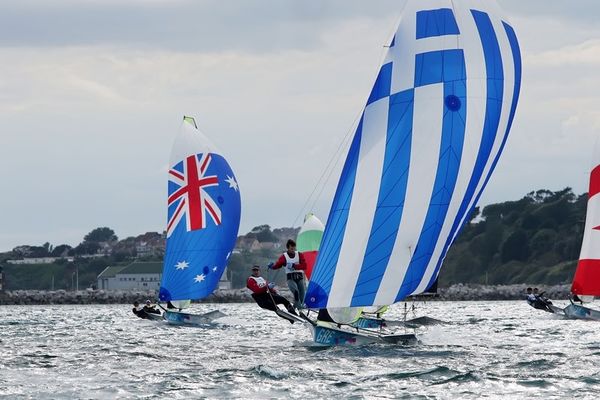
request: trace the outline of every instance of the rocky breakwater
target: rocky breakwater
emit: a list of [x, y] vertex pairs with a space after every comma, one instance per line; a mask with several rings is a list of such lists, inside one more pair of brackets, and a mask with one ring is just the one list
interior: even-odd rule
[[563, 300], [567, 300], [570, 292], [570, 285], [566, 284], [558, 285], [513, 284], [511, 285], [486, 285], [464, 284], [456, 284], [446, 288], [441, 288], [437, 291], [440, 296], [436, 297], [440, 300], [458, 301], [479, 300], [521, 300], [525, 299], [525, 291], [527, 287], [537, 287], [548, 299]]
[[[79, 291], [72, 291], [58, 290], [54, 291], [20, 290], [0, 292], [0, 305], [9, 305], [58, 304], [131, 304], [135, 301], [143, 302], [147, 299], [157, 300], [157, 291], [130, 291], [118, 290], [112, 291], [87, 289]], [[526, 284], [504, 285], [489, 285], [457, 284], [446, 288], [439, 288], [437, 296], [432, 297], [431, 300], [452, 301], [503, 300], [521, 300], [525, 298], [525, 288], [530, 287], [538, 287], [541, 292], [545, 292], [546, 297], [557, 300], [568, 300], [570, 285], [540, 285]], [[219, 289], [199, 302], [203, 303], [230, 303], [249, 302], [253, 301], [248, 290], [244, 289]], [[280, 288], [280, 292], [284, 297], [291, 298], [290, 292], [285, 288]]]
[[[135, 301], [143, 302], [148, 299], [155, 301], [157, 298], [157, 292], [153, 290], [147, 291], [132, 291], [116, 290], [112, 291], [87, 289], [86, 290], [74, 291], [57, 290], [53, 291], [27, 290], [4, 291], [0, 293], [0, 305], [24, 305], [47, 304], [131, 304]], [[232, 290], [218, 290], [206, 298], [201, 302], [212, 303], [225, 303], [244, 302], [253, 301], [246, 289], [234, 289]]]

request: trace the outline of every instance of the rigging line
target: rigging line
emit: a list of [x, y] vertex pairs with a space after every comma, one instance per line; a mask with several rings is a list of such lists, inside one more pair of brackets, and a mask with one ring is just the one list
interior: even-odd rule
[[[362, 113], [358, 116], [357, 116], [353, 122], [352, 127], [348, 129], [348, 130], [337, 150], [334, 157], [330, 161], [331, 168], [329, 168], [329, 171], [319, 191], [315, 197], [309, 209], [314, 209], [317, 202], [320, 198], [324, 190], [332, 175], [344, 153], [342, 150], [347, 147], [350, 140], [353, 136], [351, 133], [354, 132], [359, 120]], [[327, 169], [323, 172], [324, 176]]]
[[[339, 145], [336, 151], [323, 171], [317, 182], [293, 222], [292, 227], [297, 223], [299, 218], [301, 217], [314, 194], [317, 190], [324, 176], [327, 174], [327, 176], [323, 182], [321, 188], [308, 210], [313, 210], [322, 193], [341, 157], [343, 148], [347, 146], [349, 135], [354, 132], [360, 118], [362, 117], [363, 111], [361, 111], [355, 118], [351, 126], [346, 132]], [[376, 66], [374, 76], [377, 77], [382, 64], [389, 49], [390, 37], [394, 37], [398, 27], [403, 12], [407, 3], [406, 1], [401, 8], [400, 16], [396, 18], [396, 22], [389, 31], [386, 38], [388, 39], [382, 47], [381, 53], [379, 59], [380, 59]]]
[[[356, 122], [356, 119], [355, 119], [352, 126], [348, 129], [342, 140], [338, 146], [334, 155], [329, 161], [318, 180], [310, 194], [307, 198], [305, 202], [294, 220], [292, 226], [293, 227], [304, 212], [307, 206], [318, 187], [323, 178], [331, 166], [334, 159], [339, 159], [341, 154], [341, 150], [348, 137], [352, 131], [352, 128]], [[323, 187], [328, 180], [331, 173], [331, 171], [328, 177], [323, 183]], [[335, 165], [331, 168], [334, 169]], [[312, 206], [314, 208], [314, 202]]]

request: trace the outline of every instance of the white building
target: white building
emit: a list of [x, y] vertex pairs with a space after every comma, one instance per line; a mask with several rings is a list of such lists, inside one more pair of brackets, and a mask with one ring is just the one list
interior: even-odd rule
[[[159, 290], [162, 274], [163, 262], [141, 262], [137, 261], [125, 266], [110, 266], [104, 269], [97, 277], [97, 288], [104, 290]], [[218, 284], [218, 289], [231, 289], [231, 283], [227, 278], [227, 272], [225, 270]]]
[[151, 289], [158, 290], [160, 287], [160, 283], [162, 275], [162, 262], [134, 262], [125, 266], [109, 266], [98, 275], [97, 280], [97, 285], [98, 289], [109, 290], [147, 290]]
[[69, 262], [74, 262], [74, 257], [40, 257], [38, 258], [26, 258], [18, 260], [7, 260], [7, 263], [16, 265], [23, 264], [51, 264], [60, 259], [65, 259]]

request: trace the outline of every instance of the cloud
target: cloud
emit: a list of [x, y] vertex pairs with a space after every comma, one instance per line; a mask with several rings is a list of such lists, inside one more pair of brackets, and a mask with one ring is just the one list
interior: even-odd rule
[[[164, 172], [173, 138], [183, 114], [195, 115], [200, 127], [226, 155], [238, 177], [243, 201], [242, 233], [263, 222], [276, 226], [291, 225], [329, 162], [342, 154], [327, 183], [315, 189], [321, 195], [312, 209], [325, 221], [346, 149], [339, 144], [349, 134], [374, 81], [382, 50], [403, 3], [390, 0], [374, 2], [336, 0], [313, 2], [267, 0], [241, 2], [136, 0], [59, 0], [51, 2], [24, 0], [17, 2], [0, 2], [0, 57], [8, 62], [0, 63], [0, 180], [14, 195], [0, 197], [0, 215], [5, 233], [0, 238], [0, 250], [24, 243], [78, 243], [84, 234], [98, 226], [111, 226], [120, 237], [164, 229], [166, 185]], [[532, 189], [573, 187], [578, 193], [586, 190], [591, 145], [600, 134], [598, 59], [600, 32], [592, 22], [600, 3], [501, 1], [519, 36], [523, 54], [523, 88], [516, 118], [505, 152], [480, 204], [518, 198]]]

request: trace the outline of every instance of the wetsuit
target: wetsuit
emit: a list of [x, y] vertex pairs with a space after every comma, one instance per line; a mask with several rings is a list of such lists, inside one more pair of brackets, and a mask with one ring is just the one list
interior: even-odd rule
[[261, 308], [273, 311], [277, 311], [277, 307], [276, 304], [283, 304], [290, 313], [296, 315], [295, 311], [289, 301], [268, 288], [268, 281], [262, 277], [250, 276], [247, 281], [247, 288], [252, 291], [252, 297]]

